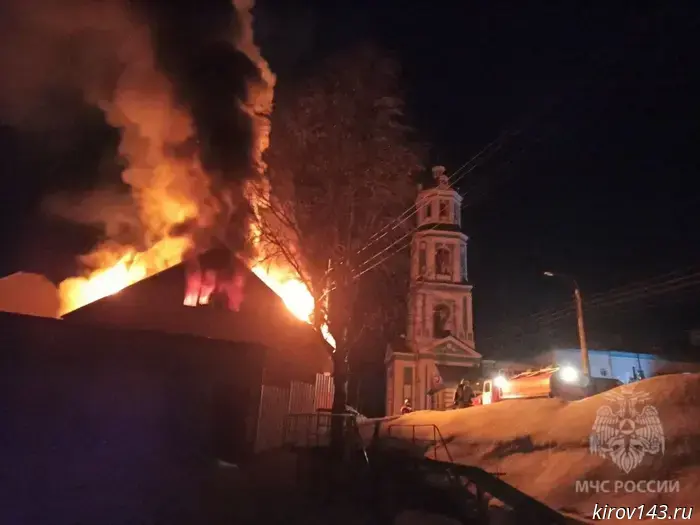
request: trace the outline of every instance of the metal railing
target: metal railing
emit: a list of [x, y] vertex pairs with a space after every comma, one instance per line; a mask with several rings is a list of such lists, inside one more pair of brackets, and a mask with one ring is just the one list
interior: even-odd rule
[[[473, 498], [478, 502], [480, 515], [484, 517], [487, 512], [486, 506], [491, 498], [496, 498], [514, 510], [517, 516], [522, 515], [532, 517], [533, 523], [552, 524], [572, 523], [570, 519], [498, 478], [504, 473], [491, 473], [477, 467], [455, 463], [446, 440], [437, 426], [433, 424], [394, 424], [387, 427], [386, 437], [396, 437], [397, 430], [401, 428], [403, 440], [407, 438], [406, 431], [410, 429], [410, 438], [413, 445], [429, 443], [433, 445], [433, 458], [426, 456], [417, 457], [413, 456], [406, 457], [404, 461], [415, 461], [417, 466], [435, 474], [445, 474], [452, 485], [464, 491], [465, 496]], [[438, 461], [438, 447], [444, 449], [447, 461]]]
[[345, 434], [352, 433], [357, 426], [356, 421], [356, 415], [350, 413], [334, 414], [326, 410], [320, 410], [314, 413], [289, 414], [284, 420], [283, 445], [287, 447], [307, 448], [312, 447], [325, 447], [330, 446], [330, 434], [333, 420], [341, 419]]
[[[447, 441], [435, 424], [412, 425], [404, 424], [388, 424], [384, 437], [395, 437], [406, 441], [410, 440], [413, 445], [432, 445], [432, 458], [396, 448], [397, 454], [389, 454], [389, 449], [370, 447], [370, 453], [380, 460], [375, 468], [369, 463], [373, 456], [369, 456], [354, 414], [334, 414], [324, 411], [310, 414], [290, 414], [285, 421], [284, 441], [286, 446], [298, 448], [325, 447], [330, 446], [330, 427], [334, 418], [342, 418], [347, 445], [353, 446], [353, 440], [357, 440], [363, 453], [365, 464], [378, 473], [389, 467], [387, 474], [395, 470], [400, 480], [403, 469], [407, 467], [412, 471], [441, 476], [455, 492], [456, 501], [463, 501], [477, 512], [480, 523], [488, 523], [488, 502], [493, 498], [501, 501], [517, 515], [533, 523], [552, 525], [571, 523], [570, 519], [498, 478], [502, 473], [490, 473], [478, 467], [456, 464]], [[380, 445], [380, 427], [389, 423], [385, 420], [368, 422], [374, 426], [373, 445]], [[447, 461], [438, 461], [439, 449], [444, 449]]]
[[395, 428], [411, 428], [411, 443], [415, 446], [419, 441], [416, 436], [416, 429], [427, 429], [430, 435], [432, 432], [432, 440], [420, 439], [424, 442], [427, 441], [431, 443], [433, 447], [434, 460], [438, 460], [438, 445], [440, 445], [445, 452], [447, 458], [450, 463], [454, 462], [453, 458], [450, 452], [447, 442], [444, 438], [436, 424], [416, 424], [412, 425], [404, 424], [393, 424], [388, 426], [387, 431], [387, 437], [392, 438], [392, 430]]
[[543, 525], [550, 525], [569, 524], [577, 521], [558, 512], [545, 504], [526, 494], [499, 478], [499, 474], [490, 473], [478, 467], [466, 465], [446, 463], [425, 458], [422, 462], [423, 467], [436, 472], [448, 470], [457, 476], [468, 479], [479, 491], [481, 497], [495, 498], [512, 508], [519, 520], [521, 516], [527, 523], [537, 523]]

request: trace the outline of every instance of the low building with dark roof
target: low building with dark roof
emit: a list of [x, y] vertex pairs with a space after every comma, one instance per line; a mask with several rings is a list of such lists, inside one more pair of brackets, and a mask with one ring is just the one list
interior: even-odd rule
[[[0, 464], [5, 475], [0, 477], [1, 523], [49, 523], [56, 525], [83, 523], [167, 523], [171, 525], [214, 522], [237, 489], [222, 478], [222, 468], [244, 467], [257, 451], [281, 445], [283, 425], [288, 411], [313, 412], [315, 376], [330, 371], [330, 347], [311, 326], [291, 316], [278, 296], [238, 261], [219, 270], [213, 292], [206, 306], [190, 307], [183, 305], [190, 270], [181, 264], [58, 319], [1, 313], [2, 351]], [[236, 287], [228, 286], [235, 277]]]

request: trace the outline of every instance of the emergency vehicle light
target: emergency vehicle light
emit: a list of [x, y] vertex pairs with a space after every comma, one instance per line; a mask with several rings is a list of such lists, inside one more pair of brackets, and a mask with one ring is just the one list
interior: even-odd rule
[[504, 376], [500, 375], [494, 379], [493, 384], [498, 388], [505, 389], [508, 385], [508, 381]]
[[560, 377], [564, 382], [569, 383], [577, 383], [579, 379], [579, 373], [577, 369], [571, 366], [565, 366], [560, 369], [559, 373]]

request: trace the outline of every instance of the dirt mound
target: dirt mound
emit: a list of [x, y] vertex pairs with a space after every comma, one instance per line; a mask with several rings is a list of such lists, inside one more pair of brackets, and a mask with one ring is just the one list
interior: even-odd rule
[[[582, 400], [568, 403], [557, 399], [516, 400], [446, 412], [418, 411], [385, 424], [384, 432], [397, 438], [412, 439], [414, 430], [418, 437], [431, 438], [435, 424], [448, 444], [447, 449], [427, 452], [433, 458], [436, 451], [440, 459], [481, 466], [489, 471], [505, 473], [504, 479], [522, 490], [556, 508], [586, 516], [592, 515], [594, 505], [633, 506], [643, 505], [690, 506], [700, 501], [700, 374], [681, 374], [652, 378]], [[605, 449], [602, 454], [591, 453], [591, 438], [595, 428], [611, 428], [602, 442], [609, 443], [610, 434], [622, 438], [612, 450]], [[639, 420], [646, 405], [656, 408], [661, 434], [643, 430], [653, 428], [653, 419]], [[605, 426], [597, 416], [615, 416], [624, 404], [627, 408], [622, 419], [609, 420]], [[653, 450], [653, 435], [657, 435], [658, 451]], [[643, 416], [653, 416], [654, 410], [650, 407]]]

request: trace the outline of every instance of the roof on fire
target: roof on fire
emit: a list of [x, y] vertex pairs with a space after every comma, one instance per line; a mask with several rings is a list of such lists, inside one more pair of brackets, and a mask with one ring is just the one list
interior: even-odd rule
[[183, 304], [187, 275], [185, 264], [180, 264], [134, 284], [115, 294], [89, 304], [63, 316], [64, 320], [94, 324], [106, 324], [129, 328], [152, 330], [175, 334], [186, 334], [215, 339], [263, 345], [270, 350], [274, 356], [275, 367], [298, 365], [321, 372], [330, 371], [330, 347], [312, 327], [292, 315], [279, 297], [241, 262], [237, 260], [234, 264], [237, 273], [244, 276], [243, 299], [238, 312], [211, 306], [188, 307]]

